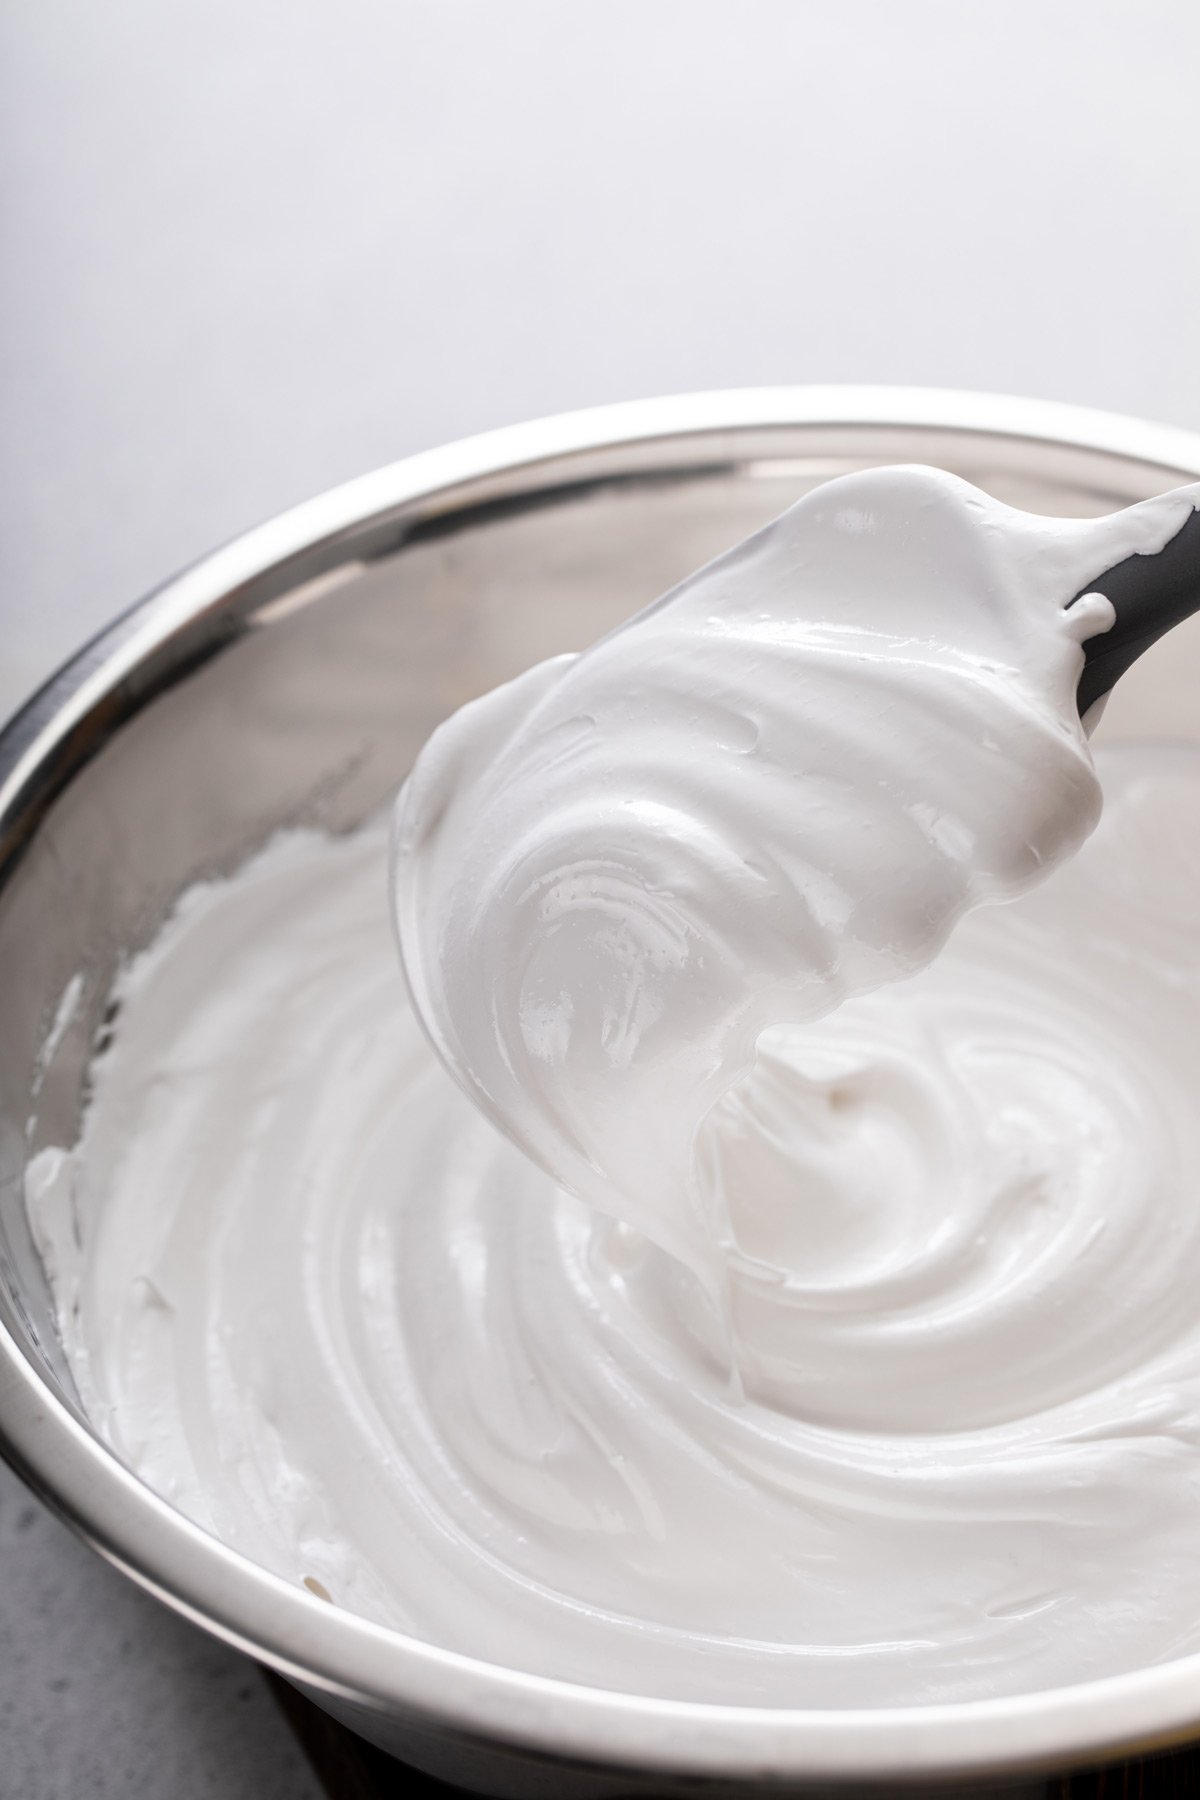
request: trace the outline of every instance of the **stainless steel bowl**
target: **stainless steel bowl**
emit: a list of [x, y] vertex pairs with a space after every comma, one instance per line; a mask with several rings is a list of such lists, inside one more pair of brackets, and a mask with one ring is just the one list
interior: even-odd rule
[[[46, 1284], [28, 1229], [21, 1190], [26, 1159], [43, 1145], [73, 1140], [86, 1090], [86, 1069], [118, 960], [147, 940], [185, 885], [235, 865], [283, 822], [349, 828], [393, 792], [430, 728], [457, 704], [549, 653], [583, 644], [830, 474], [885, 461], [934, 462], [1032, 510], [1093, 515], [1200, 475], [1200, 437], [1072, 409], [993, 397], [846, 388], [724, 393], [623, 406], [516, 428], [411, 459], [313, 500], [218, 551], [135, 608], [78, 655], [0, 736], [0, 1436], [13, 1463], [94, 1547], [172, 1607], [295, 1680], [332, 1712], [412, 1763], [492, 1795], [746, 1793], [762, 1785], [807, 1791], [1010, 1778], [1200, 1736], [1200, 1656], [1071, 1689], [976, 1704], [842, 1713], [671, 1703], [569, 1686], [434, 1649], [330, 1606], [254, 1565], [184, 1519], [123, 1468], [82, 1417], [58, 1348]], [[1200, 736], [1200, 623], [1176, 632], [1123, 681], [1101, 730]], [[43, 1046], [77, 973], [74, 1010]]]

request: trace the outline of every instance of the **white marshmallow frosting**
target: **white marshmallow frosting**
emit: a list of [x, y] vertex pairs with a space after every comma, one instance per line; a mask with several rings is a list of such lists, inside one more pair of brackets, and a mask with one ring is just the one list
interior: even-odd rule
[[27, 1195], [79, 1394], [102, 1433], [155, 1490], [257, 1561], [351, 1609], [451, 1648], [567, 1679], [658, 1695], [801, 1707], [906, 1704], [1026, 1691], [1124, 1670], [1200, 1647], [1200, 1205], [1200, 917], [1200, 753], [1122, 749], [1094, 764], [1073, 707], [1084, 638], [1109, 622], [1107, 601], [1069, 602], [1099, 570], [1173, 535], [1187, 506], [1171, 499], [1086, 525], [1017, 515], [947, 476], [917, 470], [860, 474], [830, 485], [579, 658], [559, 658], [467, 708], [433, 737], [403, 794], [393, 847], [408, 977], [457, 1086], [404, 1006], [383, 875], [385, 831], [280, 837], [232, 879], [197, 888], [118, 983], [114, 1041], [98, 1059], [80, 1145], [35, 1158]]

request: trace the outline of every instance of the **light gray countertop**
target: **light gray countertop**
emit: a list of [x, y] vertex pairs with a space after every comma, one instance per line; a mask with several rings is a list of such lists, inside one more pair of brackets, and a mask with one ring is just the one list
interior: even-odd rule
[[323, 1792], [252, 1663], [171, 1614], [89, 1550], [31, 1496], [10, 1470], [0, 1463], [0, 1793], [8, 1800], [162, 1800], [317, 1800]]
[[[591, 0], [426, 0], [204, 0], [0, 0], [0, 382], [0, 712], [10, 708], [89, 632], [185, 561], [271, 512], [373, 465], [467, 432], [576, 406], [684, 389], [811, 381], [893, 382], [1032, 393], [1200, 427], [1200, 237], [1193, 225], [1200, 11], [1188, 0], [1016, 0], [968, 7], [955, 0]], [[0, 1475], [0, 1796], [31, 1800], [107, 1794], [304, 1800], [316, 1788], [246, 1664], [167, 1614], [78, 1544], [7, 1474]]]

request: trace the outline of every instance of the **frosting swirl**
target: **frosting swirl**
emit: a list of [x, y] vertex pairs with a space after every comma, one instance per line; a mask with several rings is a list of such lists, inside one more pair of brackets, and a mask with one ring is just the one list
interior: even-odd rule
[[1195, 1512], [1200, 1482], [1200, 1209], [1195, 1204], [1200, 1076], [1200, 755], [1123, 751], [1100, 757], [1106, 812], [1079, 856], [1010, 907], [974, 911], [926, 971], [846, 1003], [831, 1020], [778, 1028], [715, 1122], [744, 1163], [731, 1282], [747, 1395], [734, 1395], [710, 1316], [682, 1265], [638, 1232], [555, 1188], [457, 1089], [398, 1000], [378, 829], [343, 841], [284, 838], [231, 880], [191, 894], [160, 940], [122, 976], [114, 1044], [94, 1066], [95, 1095], [78, 1149], [41, 1154], [28, 1190], [72, 1368], [88, 1411], [127, 1462], [168, 1499], [257, 1561], [373, 1619], [510, 1666], [645, 1694], [783, 1705], [876, 1706], [1021, 1692], [1118, 1672], [1200, 1648]]
[[1015, 511], [946, 472], [916, 467], [871, 470], [833, 480], [578, 657], [558, 657], [464, 708], [432, 735], [397, 803], [393, 887], [402, 957], [418, 1013], [443, 1059], [477, 1104], [564, 1186], [640, 1228], [718, 1286], [712, 1244], [729, 1235], [728, 1196], [697, 1149], [701, 1125], [725, 1090], [747, 1073], [765, 1029], [826, 1014], [848, 997], [925, 966], [969, 907], [1013, 898], [1077, 848], [1099, 817], [1100, 794], [1075, 703], [1084, 640], [1111, 625], [1110, 602], [1081, 588], [1124, 555], [1162, 546], [1191, 507], [1175, 494], [1096, 522], [1047, 519]]

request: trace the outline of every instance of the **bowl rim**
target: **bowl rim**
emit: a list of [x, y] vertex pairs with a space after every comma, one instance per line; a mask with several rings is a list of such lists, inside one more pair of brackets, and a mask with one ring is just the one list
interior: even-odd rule
[[[182, 1516], [129, 1472], [53, 1391], [19, 1339], [0, 1321], [0, 1449], [30, 1486], [98, 1552], [175, 1611], [304, 1686], [354, 1707], [451, 1730], [457, 1738], [610, 1771], [805, 1782], [901, 1781], [1031, 1772], [1162, 1747], [1200, 1735], [1200, 1654], [1093, 1682], [996, 1699], [880, 1709], [786, 1709], [655, 1699], [533, 1675], [432, 1646], [331, 1605], [255, 1564]], [[527, 470], [562, 457], [670, 439], [794, 426], [891, 426], [976, 433], [1102, 453], [1200, 477], [1200, 435], [1089, 409], [1008, 396], [897, 387], [821, 387], [721, 390], [600, 407], [501, 429], [403, 459], [317, 496], [232, 540], [135, 605], [68, 661], [0, 732], [0, 861], [13, 823], [31, 817], [68, 776], [50, 774], [69, 735], [146, 659], [182, 629], [218, 615], [247, 580], [378, 515], [480, 478]]]

